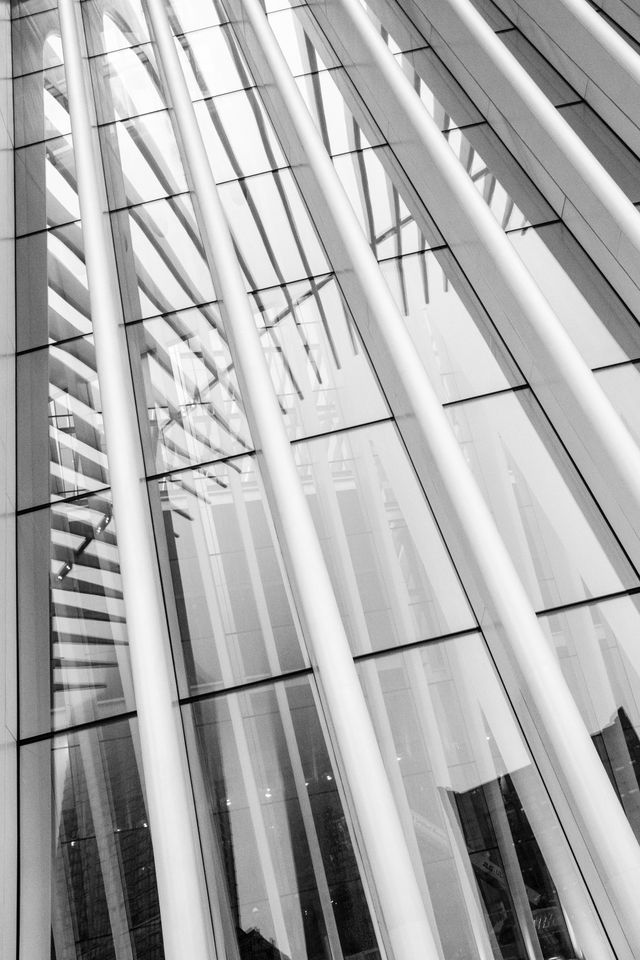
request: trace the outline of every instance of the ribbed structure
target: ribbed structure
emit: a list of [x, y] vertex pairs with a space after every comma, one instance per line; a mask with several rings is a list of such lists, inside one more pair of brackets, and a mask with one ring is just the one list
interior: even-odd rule
[[42, 0], [2, 0], [0, 42], [12, 70], [0, 87], [1, 363], [2, 689], [0, 942], [3, 956], [35, 960], [630, 960], [640, 955], [640, 219], [640, 10], [633, 0], [370, 0], [306, 0]]

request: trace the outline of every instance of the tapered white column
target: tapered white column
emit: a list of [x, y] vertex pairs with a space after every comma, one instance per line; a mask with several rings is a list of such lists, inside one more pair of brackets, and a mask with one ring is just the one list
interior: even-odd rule
[[93, 328], [113, 502], [118, 532], [118, 545], [147, 804], [153, 836], [153, 846], [165, 952], [167, 960], [212, 960], [214, 951], [183, 736], [178, 707], [138, 429], [108, 214], [105, 210], [101, 160], [91, 123], [78, 22], [80, 4], [75, 0], [59, 0], [59, 12], [84, 241]]
[[[426, 375], [425, 370], [321, 140], [267, 22], [259, 0], [243, 0], [243, 21], [236, 29], [249, 31], [267, 66], [301, 150], [296, 157], [310, 168], [323, 199], [326, 226], [340, 235], [347, 273], [356, 278], [366, 301], [366, 315], [358, 318], [363, 338], [373, 358], [392, 371], [384, 382], [390, 401], [403, 416], [402, 428], [415, 424], [419, 440], [428, 455], [433, 488], [438, 492], [438, 508], [455, 517], [464, 552], [468, 554], [481, 580], [488, 607], [501, 626], [542, 728], [546, 746], [553, 754], [579, 823], [586, 833], [618, 915], [623, 919], [627, 937], [640, 951], [640, 920], [634, 888], [640, 881], [640, 849], [597, 754], [557, 662], [546, 641], [509, 556]], [[429, 130], [429, 142], [436, 141], [433, 152], [441, 168], [436, 182], [449, 185], [449, 170], [455, 166], [438, 132]], [[364, 33], [365, 25], [359, 21], [359, 11], [372, 32], [371, 57], [385, 61], [377, 45], [379, 39], [363, 8], [354, 0], [350, 14]], [[407, 83], [390, 56], [379, 76], [379, 85], [400, 83], [394, 71]], [[538, 307], [542, 299], [519, 263], [516, 275]], [[494, 234], [489, 232], [485, 239], [493, 251], [502, 250]], [[558, 324], [543, 301], [551, 335]], [[484, 218], [471, 203], [481, 236]], [[455, 186], [470, 199], [455, 174]], [[446, 188], [450, 199], [454, 183]], [[470, 183], [470, 192], [481, 202]]]
[[386, 931], [395, 960], [414, 960], [417, 955], [433, 960], [438, 956], [402, 828], [357, 674], [310, 510], [300, 480], [243, 281], [242, 275], [177, 54], [163, 0], [146, 0], [160, 59], [170, 95], [216, 284], [222, 300], [227, 333], [271, 505], [279, 521], [282, 539], [305, 633], [315, 665], [366, 852]]

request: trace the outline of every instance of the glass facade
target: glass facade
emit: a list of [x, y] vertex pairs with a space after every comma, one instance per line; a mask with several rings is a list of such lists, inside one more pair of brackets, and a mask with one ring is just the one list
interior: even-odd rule
[[[30, 960], [632, 960], [640, 946], [640, 643], [640, 491], [629, 478], [640, 459], [640, 272], [624, 245], [640, 230], [640, 162], [636, 146], [524, 25], [529, 0], [331, 1], [243, 0], [0, 0], [0, 46], [9, 75], [0, 81], [0, 298], [0, 615], [5, 641], [0, 653], [0, 776], [0, 953]], [[491, 78], [503, 63], [530, 90], [531, 124], [555, 125], [594, 162], [594, 197], [616, 189], [621, 231], [614, 235], [595, 201], [580, 207], [546, 169], [492, 99]], [[635, 60], [640, 41], [610, 8], [579, 0]], [[530, 307], [514, 308], [512, 264], [527, 278]], [[464, 58], [455, 44], [457, 16], [468, 32]]]

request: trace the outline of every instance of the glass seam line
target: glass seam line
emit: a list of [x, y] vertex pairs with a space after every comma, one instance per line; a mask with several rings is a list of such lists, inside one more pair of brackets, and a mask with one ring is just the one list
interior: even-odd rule
[[[615, 886], [616, 901], [626, 914], [638, 915], [628, 883], [620, 883], [620, 857], [624, 858], [630, 874], [640, 878], [640, 849], [604, 770], [556, 660], [550, 650], [498, 532], [425, 375], [425, 371], [387, 289], [359, 225], [354, 218], [319, 136], [257, 1], [245, 0], [242, 9], [256, 36], [295, 128], [309, 166], [314, 171], [327, 207], [351, 259], [354, 274], [361, 278], [361, 286], [368, 296], [369, 309], [386, 348], [395, 363], [398, 382], [404, 385], [412, 411], [421, 425], [421, 435], [440, 474], [441, 486], [450, 499], [453, 516], [460, 520], [468, 546], [480, 570], [488, 596], [495, 605], [536, 704], [571, 787], [572, 797], [606, 866], [606, 875]], [[365, 61], [382, 68], [380, 80], [395, 85], [405, 78], [356, 0], [341, 3], [359, 33], [369, 31], [370, 40]], [[440, 151], [441, 162], [451, 168], [450, 155], [442, 137], [436, 130], [446, 152]], [[586, 769], [593, 789], [589, 796], [584, 796], [584, 778]], [[604, 837], [602, 810], [612, 817]], [[483, 203], [471, 185], [474, 200]]]
[[306, 496], [302, 487], [242, 279], [242, 275], [174, 45], [163, 0], [148, 0], [147, 6], [185, 152], [211, 258], [215, 281], [221, 291], [229, 338], [251, 428], [259, 448], [270, 501], [283, 538], [303, 622], [354, 803], [357, 818], [373, 870], [379, 899], [392, 942], [399, 925], [407, 938], [396, 954], [398, 960], [410, 960], [418, 943], [433, 960], [438, 956], [371, 720], [364, 699]]
[[209, 914], [202, 895], [204, 878], [195, 832], [193, 798], [188, 782], [184, 741], [175, 708], [175, 679], [168, 653], [168, 637], [144, 476], [133, 392], [121, 316], [118, 279], [113, 248], [102, 209], [104, 186], [100, 181], [101, 164], [95, 150], [77, 17], [80, 13], [78, 0], [59, 0], [59, 12], [80, 203], [84, 231], [86, 264], [114, 509], [118, 524], [118, 545], [125, 607], [130, 641], [129, 646], [149, 816], [154, 831], [153, 842], [167, 960], [180, 960], [185, 951], [196, 960], [209, 960], [211, 941]]

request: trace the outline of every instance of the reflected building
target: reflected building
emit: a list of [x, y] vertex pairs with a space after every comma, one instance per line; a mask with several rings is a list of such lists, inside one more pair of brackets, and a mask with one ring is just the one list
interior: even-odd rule
[[0, 101], [1, 318], [2, 686], [0, 942], [3, 956], [39, 960], [629, 960], [640, 955], [640, 294], [640, 12], [630, 0], [306, 0], [0, 0], [3, 71]]

